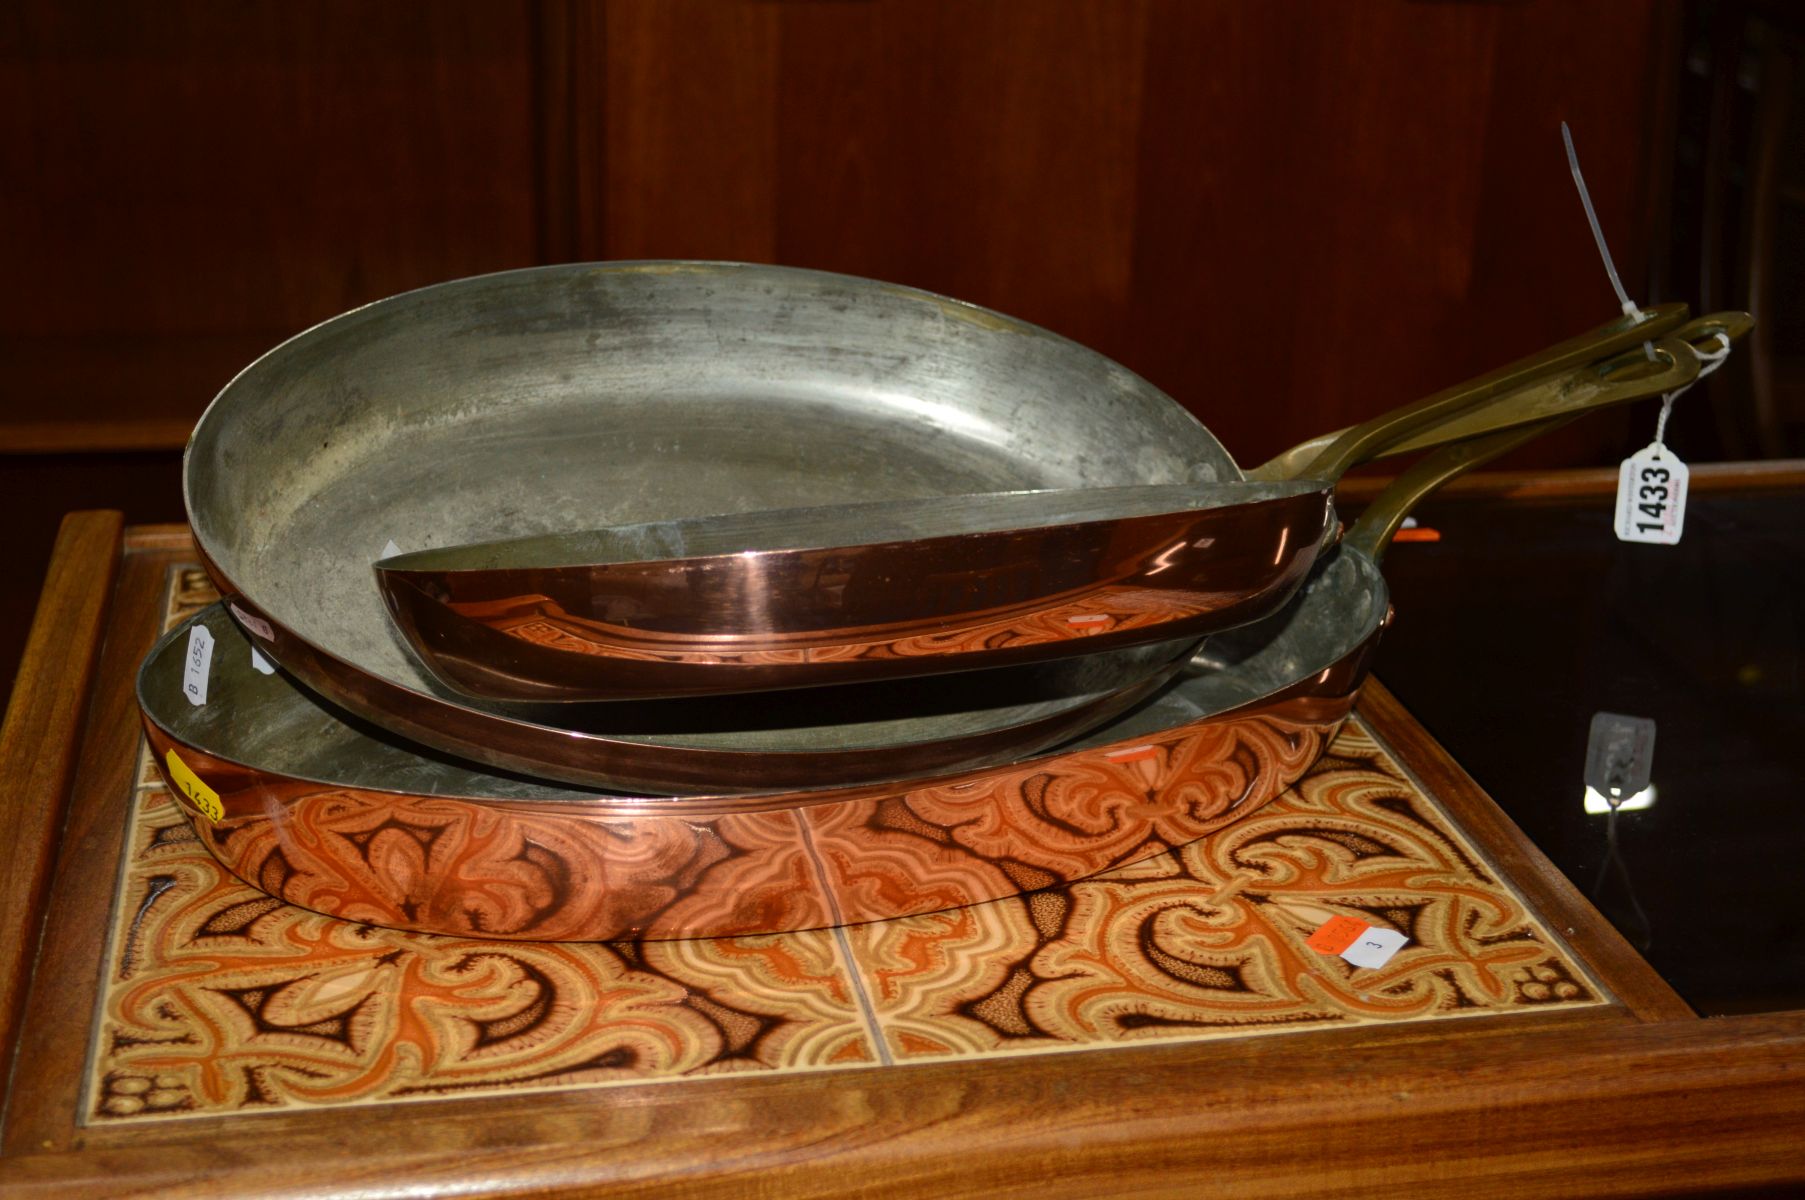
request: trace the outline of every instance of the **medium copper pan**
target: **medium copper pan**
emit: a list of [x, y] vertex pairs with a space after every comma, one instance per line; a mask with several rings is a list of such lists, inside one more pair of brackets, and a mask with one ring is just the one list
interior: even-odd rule
[[[1343, 432], [1286, 478], [1279, 474], [1227, 483], [953, 496], [694, 518], [418, 551], [377, 562], [376, 575], [396, 624], [421, 660], [449, 687], [487, 699], [565, 702], [756, 691], [909, 677], [1058, 658], [1214, 632], [1276, 611], [1302, 581], [1333, 520], [1332, 491], [1343, 470], [1405, 441], [1412, 448], [1674, 390], [1695, 376], [1699, 362], [1683, 340], [1662, 340], [1658, 351], [1610, 358], [1631, 336], [1619, 322], [1546, 353]], [[1587, 345], [1604, 356], [1577, 369], [1549, 374], [1547, 366], [1583, 358]]]
[[[545, 940], [722, 936], [808, 928], [944, 909], [1073, 881], [1190, 841], [1254, 811], [1299, 778], [1318, 758], [1351, 708], [1390, 608], [1377, 559], [1411, 503], [1446, 479], [1533, 436], [1537, 428], [1504, 432], [1435, 453], [1398, 479], [1279, 613], [1211, 640], [1211, 661], [1140, 708], [1073, 745], [1023, 762], [875, 786], [676, 799], [577, 792], [428, 753], [344, 716], [285, 677], [253, 671], [248, 641], [216, 605], [153, 647], [138, 677], [138, 695], [155, 758], [205, 846], [240, 878], [277, 898], [344, 919], [454, 935]], [[205, 625], [217, 640], [205, 706], [193, 707], [182, 694], [184, 654], [192, 626]]]

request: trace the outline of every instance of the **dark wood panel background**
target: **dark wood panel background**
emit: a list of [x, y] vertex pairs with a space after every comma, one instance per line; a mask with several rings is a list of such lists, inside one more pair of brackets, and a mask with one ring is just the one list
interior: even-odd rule
[[[1614, 307], [1563, 167], [1556, 122], [1572, 121], [1627, 279], [1642, 278], [1659, 7], [1620, 2], [1215, 4], [1162, 0], [497, 3], [67, 5], [28, 0], [0, 19], [0, 219], [13, 286], [0, 290], [0, 339], [14, 448], [175, 443], [228, 372], [269, 344], [349, 306], [434, 280], [550, 259], [691, 256], [782, 262], [873, 275], [936, 289], [1039, 321], [1122, 359], [1192, 406], [1248, 457], [1457, 378], [1612, 315]], [[1601, 427], [1584, 444], [1616, 443]]]
[[[779, 262], [876, 276], [942, 291], [1040, 322], [1120, 359], [1192, 407], [1245, 462], [1608, 319], [1616, 310], [1565, 171], [1557, 121], [1570, 120], [1626, 280], [1646, 278], [1675, 10], [1639, 0], [1243, 4], [1170, 0], [524, 0], [84, 5], [18, 0], [0, 10], [0, 455], [11, 467], [8, 547], [28, 596], [60, 511], [117, 497], [117, 469], [75, 451], [145, 453], [133, 517], [176, 514], [175, 450], [211, 394], [261, 349], [350, 306], [439, 279], [560, 259], [690, 256]], [[1540, 464], [1607, 462], [1647, 436], [1650, 412], [1596, 419], [1531, 453]]]

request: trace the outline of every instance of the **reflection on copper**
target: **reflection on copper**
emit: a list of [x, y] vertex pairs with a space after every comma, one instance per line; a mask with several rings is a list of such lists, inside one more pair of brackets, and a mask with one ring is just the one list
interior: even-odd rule
[[1377, 632], [1328, 671], [1257, 703], [1151, 734], [1020, 763], [920, 781], [771, 796], [723, 797], [712, 811], [661, 812], [658, 799], [582, 797], [553, 801], [514, 801], [396, 793], [334, 786], [277, 775], [206, 754], [145, 723], [159, 765], [170, 748], [219, 796], [225, 814], [216, 824], [183, 800], [182, 808], [206, 847], [241, 880], [285, 901], [339, 918], [434, 933], [533, 940], [713, 937], [796, 930], [936, 911], [1080, 880], [1201, 837], [1263, 806], [1304, 774], [1326, 748], [1354, 703]]
[[572, 701], [756, 691], [884, 679], [1041, 661], [1073, 654], [1201, 635], [1257, 620], [1281, 607], [1305, 577], [1332, 518], [1326, 492], [1308, 492], [1257, 503], [984, 535], [846, 548], [772, 551], [623, 564], [476, 570], [376, 570], [389, 610], [422, 661], [449, 684], [476, 696], [505, 700]]
[[[1075, 686], [1097, 677], [1092, 666], [1072, 660], [1051, 665], [1055, 678], [1042, 681], [1033, 694], [1050, 702], [1047, 710], [1011, 724], [991, 724], [927, 739], [783, 751], [674, 743], [552, 724], [533, 712], [493, 710], [405, 686], [324, 651], [252, 602], [200, 548], [202, 566], [259, 651], [311, 688], [366, 719], [405, 738], [486, 765], [587, 786], [682, 795], [835, 786], [961, 770], [1027, 755], [1079, 736], [1138, 703], [1172, 677], [1188, 651], [1182, 638], [1165, 653], [1137, 647], [1127, 650], [1102, 673], [1102, 689]], [[478, 632], [524, 650], [532, 647], [484, 629]]]

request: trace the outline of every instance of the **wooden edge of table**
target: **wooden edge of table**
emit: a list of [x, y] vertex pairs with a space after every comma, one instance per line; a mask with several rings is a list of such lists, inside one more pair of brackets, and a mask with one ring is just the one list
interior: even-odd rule
[[110, 921], [126, 834], [125, 807], [132, 793], [141, 735], [135, 699], [135, 678], [139, 663], [161, 631], [167, 571], [192, 551], [186, 540], [139, 536], [135, 530], [127, 536], [86, 723], [80, 735], [80, 761], [73, 780], [61, 847], [48, 890], [43, 938], [17, 1041], [14, 1102], [6, 1107], [0, 1130], [0, 1154], [66, 1144], [82, 1102], [83, 1074], [95, 999], [99, 996]]
[[0, 734], [0, 778], [6, 779], [4, 802], [0, 802], [0, 844], [11, 857], [10, 867], [0, 877], [0, 1018], [0, 1079], [10, 1078], [25, 994], [43, 923], [43, 905], [77, 761], [77, 748], [120, 553], [121, 513], [108, 511], [68, 513], [61, 525]]
[[1400, 764], [1440, 801], [1498, 871], [1567, 942], [1625, 1006], [1646, 1022], [1694, 1018], [1693, 1010], [1510, 819], [1468, 773], [1458, 765], [1380, 682], [1369, 678], [1360, 696], [1359, 711], [1375, 734], [1395, 751]]
[[194, 554], [194, 543], [191, 528], [185, 523], [135, 525], [125, 531], [125, 547], [128, 553], [151, 552], [178, 552], [186, 554]]
[[453, 1114], [343, 1112], [306, 1121], [238, 1118], [186, 1130], [149, 1130], [77, 1153], [25, 1155], [0, 1162], [12, 1198], [80, 1195], [218, 1197], [601, 1195], [660, 1197], [912, 1194], [1045, 1197], [1083, 1195], [1381, 1196], [1470, 1194], [1644, 1196], [1710, 1186], [1751, 1187], [1805, 1179], [1795, 1137], [1805, 1117], [1805, 1013], [1772, 1016], [1645, 1023], [1548, 1022], [1513, 1033], [1511, 1019], [1475, 1023], [1474, 1037], [1366, 1038], [1313, 1034], [925, 1066], [699, 1082], [543, 1097], [536, 1113], [494, 1109]]

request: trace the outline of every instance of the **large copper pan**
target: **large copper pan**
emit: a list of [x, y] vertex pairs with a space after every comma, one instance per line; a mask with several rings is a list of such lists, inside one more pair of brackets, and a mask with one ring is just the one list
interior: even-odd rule
[[772, 713], [774, 702], [699, 714], [658, 704], [533, 706], [479, 703], [457, 696], [420, 668], [392, 631], [369, 569], [390, 542], [407, 549], [680, 516], [959, 492], [1128, 485], [1239, 477], [1232, 461], [1196, 420], [1145, 381], [1075, 343], [994, 313], [910, 289], [815, 272], [726, 264], [648, 263], [558, 266], [457, 281], [361, 307], [288, 341], [245, 369], [203, 414], [185, 455], [185, 497], [199, 548], [216, 584], [264, 652], [329, 699], [404, 736], [487, 764], [592, 785], [668, 793], [769, 788], [896, 777], [1019, 757], [1105, 717], [1127, 689], [1152, 684], [1190, 645], [1182, 639], [1120, 663], [1099, 692], [1068, 676], [988, 689], [1031, 711], [971, 712], [963, 679], [914, 711], [937, 714], [875, 727], [850, 698]]
[[[344, 717], [284, 677], [253, 671], [247, 641], [216, 605], [156, 645], [139, 675], [138, 694], [154, 754], [204, 844], [238, 877], [278, 898], [345, 919], [440, 933], [545, 940], [718, 936], [798, 929], [944, 909], [1080, 879], [1197, 838], [1258, 808], [1300, 777], [1319, 756], [1350, 709], [1390, 609], [1377, 558], [1413, 500], [1456, 473], [1525, 439], [1516, 431], [1441, 450], [1400, 478], [1280, 613], [1211, 640], [1211, 661], [1140, 708], [1073, 745], [1023, 762], [881, 785], [759, 795], [669, 798], [581, 793], [431, 755]], [[181, 695], [188, 628], [204, 624], [217, 640], [206, 705], [196, 708]]]
[[[790, 506], [1026, 489], [1108, 487], [1240, 479], [1239, 468], [1200, 424], [1148, 383], [1082, 346], [998, 314], [910, 289], [814, 272], [725, 264], [644, 263], [558, 266], [452, 282], [357, 309], [290, 340], [241, 372], [204, 413], [184, 458], [187, 510], [208, 569], [261, 649], [326, 697], [401, 735], [494, 766], [585, 784], [676, 793], [879, 779], [1019, 757], [1107, 714], [1124, 688], [1094, 693], [1061, 676], [1062, 696], [1030, 714], [1008, 713], [977, 732], [954, 687], [936, 717], [885, 730], [842, 727], [843, 699], [791, 717], [758, 716], [763, 728], [734, 728], [731, 714], [682, 715], [656, 705], [511, 706], [459, 698], [417, 665], [392, 632], [368, 570], [390, 542], [405, 550], [649, 520]], [[1189, 643], [1179, 638], [1137, 661], [1145, 684]]]
[[[1700, 365], [1687, 340], [1675, 336], [1612, 358], [1643, 329], [1625, 321], [1347, 431], [1301, 468], [1302, 477], [1196, 484], [937, 497], [693, 518], [418, 551], [377, 562], [375, 572], [397, 626], [424, 663], [450, 687], [489, 699], [567, 701], [742, 692], [900, 678], [1059, 658], [1213, 632], [1264, 617], [1288, 600], [1332, 528], [1334, 484], [1344, 469], [1406, 441], [1413, 447], [1674, 391], [1695, 377]], [[1722, 324], [1709, 317], [1686, 327], [1694, 335]], [[1665, 328], [1683, 309], [1646, 322]]]

